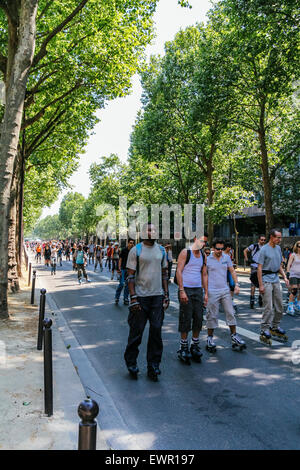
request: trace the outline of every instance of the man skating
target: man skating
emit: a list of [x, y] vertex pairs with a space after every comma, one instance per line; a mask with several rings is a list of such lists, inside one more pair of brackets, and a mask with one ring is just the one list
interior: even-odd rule
[[119, 285], [116, 291], [115, 298], [115, 304], [118, 305], [121, 293], [124, 287], [124, 305], [129, 305], [129, 293], [127, 275], [127, 268], [126, 268], [129, 252], [133, 248], [134, 244], [134, 240], [130, 238], [128, 241], [127, 246], [121, 250], [119, 260], [119, 264], [117, 272], [120, 277], [119, 281]]
[[258, 261], [258, 267], [257, 274], [260, 293], [263, 299], [263, 312], [261, 324], [261, 330], [260, 339], [267, 344], [271, 345], [271, 335], [284, 341], [288, 339], [284, 331], [280, 326], [280, 322], [282, 318], [283, 312], [282, 290], [278, 273], [282, 275], [287, 287], [290, 285], [282, 266], [282, 253], [279, 245], [282, 239], [281, 232], [277, 229], [271, 229], [269, 237], [269, 241], [265, 246], [261, 248]]
[[87, 255], [85, 251], [83, 249], [82, 245], [78, 245], [78, 249], [75, 253], [75, 257], [77, 270], [78, 278], [78, 283], [81, 284], [81, 281], [82, 273], [86, 280], [86, 282], [91, 282], [88, 278], [86, 270], [87, 259]]
[[[260, 235], [257, 243], [249, 245], [243, 252], [245, 261], [248, 262], [250, 261], [250, 266], [251, 270], [250, 275], [251, 284], [250, 303], [250, 308], [254, 310], [255, 300], [255, 290], [258, 285], [257, 273], [258, 263], [259, 256], [261, 248], [265, 245], [266, 239], [265, 235]], [[262, 307], [262, 298], [259, 294], [259, 306]]]
[[208, 301], [206, 315], [206, 324], [208, 332], [206, 349], [211, 352], [215, 352], [216, 345], [213, 339], [214, 330], [218, 325], [219, 306], [221, 303], [226, 316], [226, 322], [230, 329], [232, 344], [232, 348], [244, 349], [246, 345], [236, 332], [236, 320], [229, 287], [227, 281], [227, 273], [228, 269], [231, 274], [235, 284], [234, 294], [239, 295], [239, 285], [236, 273], [231, 260], [229, 256], [223, 253], [224, 247], [224, 241], [218, 240], [213, 242], [213, 251], [207, 259], [208, 289]]
[[[205, 240], [201, 238], [195, 240], [191, 248], [182, 250], [178, 258], [178, 262], [176, 272], [176, 278], [178, 286], [178, 296], [180, 304], [178, 329], [181, 335], [180, 348], [178, 352], [178, 357], [185, 363], [190, 364], [190, 357], [200, 363], [202, 354], [199, 342], [199, 334], [202, 329], [203, 315], [203, 306], [207, 304], [208, 293], [207, 288], [206, 256], [202, 253], [202, 249], [205, 244]], [[190, 349], [188, 343], [188, 334], [192, 330], [192, 337]], [[205, 292], [205, 296], [203, 300], [203, 287]]]
[[145, 327], [148, 320], [150, 324], [147, 348], [147, 355], [148, 375], [152, 380], [157, 381], [158, 376], [161, 372], [159, 368], [161, 360], [163, 349], [162, 335], [161, 335], [164, 316], [164, 310], [169, 306], [168, 280], [167, 263], [165, 250], [162, 246], [157, 244], [155, 240], [157, 236], [155, 227], [151, 224], [147, 224], [142, 233], [146, 232], [142, 242], [130, 250], [127, 261], [128, 277], [128, 283], [130, 295], [130, 301], [128, 322], [130, 327], [128, 342], [124, 356], [125, 361], [130, 374], [136, 377], [138, 372], [137, 359], [142, 338]]

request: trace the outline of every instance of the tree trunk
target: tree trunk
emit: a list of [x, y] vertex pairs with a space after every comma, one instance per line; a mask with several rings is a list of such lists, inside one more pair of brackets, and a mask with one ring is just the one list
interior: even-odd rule
[[23, 219], [24, 194], [25, 165], [25, 158], [23, 147], [19, 153], [18, 178], [17, 181], [18, 185], [17, 186], [17, 215], [16, 238], [17, 262], [18, 277], [22, 275], [22, 257], [24, 240]]
[[[0, 147], [0, 257], [0, 318], [8, 318], [8, 312], [7, 296], [8, 280], [8, 240], [10, 209], [10, 200], [13, 178], [13, 173], [15, 166], [21, 126], [27, 80], [33, 57], [35, 45], [36, 17], [38, 0], [12, 0], [10, 4], [10, 11], [13, 10], [18, 19], [18, 28], [15, 27], [15, 22], [11, 22], [12, 17], [8, 17], [9, 40], [8, 49], [9, 67], [6, 76], [6, 104], [1, 128]], [[20, 3], [20, 10], [17, 9]]]
[[13, 181], [11, 192], [10, 211], [9, 223], [8, 242], [8, 290], [13, 293], [19, 291], [19, 284], [17, 268], [16, 245], [16, 235], [17, 213], [17, 206], [16, 189], [17, 187], [16, 176], [14, 176]]
[[[207, 173], [206, 178], [207, 176], [208, 193], [207, 193], [209, 208], [213, 205], [214, 198], [213, 179], [213, 173], [212, 160], [210, 160], [207, 166]], [[210, 215], [208, 218], [208, 240], [210, 247], [212, 244], [213, 239], [214, 225]]]
[[234, 257], [237, 265], [238, 267], [239, 257], [239, 244], [238, 239], [239, 231], [238, 233], [236, 223], [236, 219], [235, 215], [233, 215], [233, 219], [235, 235], [235, 255]]
[[263, 103], [261, 111], [260, 126], [258, 134], [259, 138], [261, 155], [261, 166], [263, 183], [264, 193], [265, 218], [266, 220], [266, 233], [268, 234], [273, 227], [274, 221], [273, 209], [272, 204], [272, 192], [271, 181], [269, 171], [268, 153], [266, 143], [264, 120], [265, 108]]

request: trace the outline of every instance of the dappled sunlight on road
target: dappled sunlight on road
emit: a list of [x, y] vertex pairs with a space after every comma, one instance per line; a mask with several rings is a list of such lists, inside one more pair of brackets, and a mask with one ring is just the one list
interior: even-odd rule
[[278, 374], [279, 375], [273, 374], [267, 374], [260, 372], [258, 372], [252, 369], [242, 368], [236, 368], [224, 372], [223, 375], [235, 377], [248, 378], [255, 380], [256, 385], [271, 385], [269, 384], [276, 382], [274, 381], [282, 380], [282, 376]]

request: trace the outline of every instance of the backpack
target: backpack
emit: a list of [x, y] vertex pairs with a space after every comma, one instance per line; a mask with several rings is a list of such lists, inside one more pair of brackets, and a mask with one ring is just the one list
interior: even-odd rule
[[77, 264], [84, 264], [84, 253], [82, 250], [81, 252], [77, 252], [76, 261]]
[[253, 245], [253, 249], [248, 251], [250, 251], [250, 256], [249, 260], [250, 264], [253, 263], [255, 263], [254, 259], [253, 261], [253, 257], [260, 249], [259, 244], [257, 243]]
[[[137, 262], [136, 271], [136, 275], [138, 275], [139, 269], [139, 258], [141, 254], [142, 248], [142, 243], [138, 243], [136, 246], [136, 252]], [[161, 266], [163, 266], [163, 264], [166, 254], [164, 247], [163, 247], [160, 245], [158, 245], [161, 251], [162, 255]]]
[[[185, 262], [185, 266], [189, 263], [191, 255], [191, 249], [187, 249], [187, 254]], [[177, 278], [177, 266], [176, 269], [174, 276], [174, 282], [177, 286], [178, 285]], [[201, 249], [200, 252], [202, 256], [203, 263], [201, 271], [202, 271], [203, 267], [205, 264], [205, 258], [203, 253]]]

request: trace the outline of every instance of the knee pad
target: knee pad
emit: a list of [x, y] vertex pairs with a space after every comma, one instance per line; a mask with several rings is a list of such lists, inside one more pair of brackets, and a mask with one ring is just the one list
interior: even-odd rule
[[298, 288], [292, 288], [291, 290], [291, 294], [296, 297], [297, 296]]

